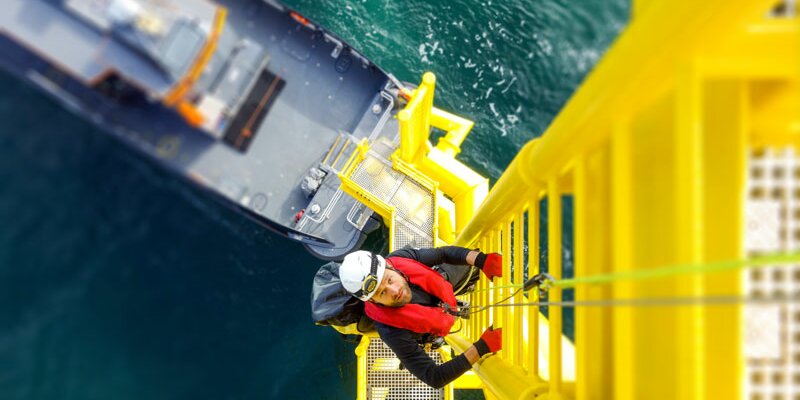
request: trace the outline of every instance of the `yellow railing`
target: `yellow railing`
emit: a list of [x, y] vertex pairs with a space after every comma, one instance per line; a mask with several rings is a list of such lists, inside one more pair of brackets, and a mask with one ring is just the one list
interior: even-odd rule
[[[473, 126], [473, 122], [433, 107], [435, 76], [431, 73], [425, 73], [419, 87], [412, 92], [408, 103], [397, 115], [400, 128], [400, 146], [391, 157], [392, 168], [409, 177], [432, 192], [434, 207], [432, 232], [435, 245], [450, 244], [467, 223], [488, 192], [488, 180], [456, 159], [463, 141]], [[364, 160], [370, 144], [363, 140], [358, 147], [358, 151], [351, 154], [339, 176], [344, 191], [363, 203], [382, 216], [389, 231], [390, 250], [393, 250], [395, 213], [394, 207], [371, 194], [369, 188], [360, 187], [351, 177], [359, 164]], [[443, 130], [447, 133], [432, 147], [429, 141], [431, 126]]]
[[[468, 120], [434, 107], [433, 103], [436, 80], [434, 74], [428, 72], [423, 75], [422, 83], [413, 93], [406, 107], [397, 114], [400, 130], [400, 147], [393, 157], [394, 160], [401, 160], [414, 168], [438, 184], [443, 193], [449, 197], [454, 205], [454, 219], [443, 218], [438, 221], [441, 243], [451, 243], [467, 223], [488, 192], [488, 180], [454, 158], [460, 153], [460, 145], [469, 133], [474, 123]], [[442, 130], [446, 133], [433, 148], [429, 141], [431, 126]], [[450, 210], [440, 208], [439, 214], [450, 215]]]
[[389, 233], [389, 240], [390, 246], [394, 242], [393, 238], [395, 230], [395, 207], [385, 202], [370, 192], [369, 188], [364, 188], [355, 182], [351, 177], [359, 164], [365, 159], [369, 146], [367, 139], [364, 139], [356, 145], [356, 149], [345, 163], [343, 169], [338, 175], [342, 183], [342, 190], [380, 215]]
[[[490, 285], [482, 281], [469, 299], [474, 306], [492, 304], [511, 295], [524, 280], [540, 271], [540, 225], [547, 225], [547, 272], [556, 279], [562, 278], [562, 199], [565, 194], [574, 198], [574, 277], [643, 270], [670, 265], [740, 258], [743, 254], [744, 189], [747, 151], [761, 146], [800, 145], [800, 31], [797, 18], [774, 18], [767, 16], [776, 1], [681, 1], [636, 3], [634, 19], [541, 138], [525, 145], [466, 225], [461, 228], [455, 243], [504, 253], [504, 276]], [[535, 290], [509, 299], [510, 307], [495, 307], [473, 316], [462, 332], [448, 336], [448, 343], [462, 352], [491, 324], [504, 330], [503, 351], [476, 364], [475, 370], [488, 390], [498, 398], [655, 399], [736, 399], [743, 398], [742, 305], [626, 306], [575, 307], [575, 349], [562, 336], [562, 306], [550, 306], [547, 323], [539, 314]], [[694, 298], [741, 294], [741, 276], [737, 270], [712, 274], [691, 273], [660, 279], [575, 286], [575, 301], [658, 298]], [[563, 293], [558, 285], [548, 291], [548, 302], [560, 302]], [[541, 200], [547, 200], [547, 215], [539, 215]]]

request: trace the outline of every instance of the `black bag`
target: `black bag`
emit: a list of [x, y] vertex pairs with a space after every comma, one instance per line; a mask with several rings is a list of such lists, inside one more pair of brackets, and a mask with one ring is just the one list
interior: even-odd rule
[[364, 312], [364, 303], [345, 290], [339, 278], [339, 271], [340, 263], [330, 262], [320, 267], [314, 278], [311, 296], [311, 308], [313, 321], [319, 325], [325, 325], [346, 326], [358, 322], [358, 330], [363, 333], [371, 328], [371, 322]]

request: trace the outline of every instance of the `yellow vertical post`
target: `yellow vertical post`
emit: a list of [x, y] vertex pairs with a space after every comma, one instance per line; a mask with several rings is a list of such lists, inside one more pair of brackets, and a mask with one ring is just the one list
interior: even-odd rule
[[[483, 305], [481, 302], [480, 297], [482, 294], [484, 289], [485, 281], [484, 279], [480, 279], [475, 283], [476, 290], [470, 297], [471, 305], [475, 308]], [[483, 313], [477, 313], [471, 317], [469, 327], [470, 325], [470, 329], [465, 336], [469, 338], [474, 338], [477, 333], [481, 323]]]
[[416, 130], [411, 126], [414, 122], [411, 110], [407, 109], [403, 109], [398, 112], [396, 116], [398, 120], [400, 136], [400, 153], [403, 160], [407, 162], [411, 162], [415, 154], [415, 147], [416, 143], [413, 134]]
[[[574, 222], [573, 226], [574, 238], [574, 276], [580, 276], [583, 272], [583, 266], [587, 264], [585, 256], [587, 241], [587, 214], [588, 194], [586, 178], [586, 166], [585, 157], [580, 157], [574, 165]], [[588, 346], [594, 344], [588, 338], [589, 333], [587, 313], [593, 311], [575, 307], [575, 339], [576, 361], [576, 400], [587, 400], [591, 389], [586, 386], [590, 378], [590, 373], [587, 369], [590, 361], [586, 357], [587, 352], [594, 350]], [[575, 301], [587, 299], [585, 286], [577, 286], [575, 290]]]
[[[479, 315], [484, 313], [478, 313], [471, 317], [468, 324], [469, 328], [465, 335], [466, 337], [470, 338], [474, 337], [480, 323], [481, 315]], [[469, 299], [471, 302], [473, 307], [477, 307], [481, 305], [477, 299], [477, 298], [483, 290], [484, 280], [480, 279], [475, 283], [475, 292], [477, 295], [472, 295]]]
[[[528, 259], [528, 276], [531, 277], [540, 273], [539, 262], [540, 243], [539, 230], [539, 223], [540, 212], [538, 194], [534, 192], [530, 195], [531, 199], [528, 210], [528, 238], [529, 242]], [[526, 307], [529, 314], [528, 322], [529, 340], [528, 356], [529, 364], [529, 374], [538, 379], [539, 375], [539, 307], [534, 305]], [[528, 294], [528, 302], [534, 302], [538, 301], [535, 290]]]
[[437, 212], [438, 220], [436, 224], [437, 228], [437, 237], [447, 243], [452, 243], [455, 239], [455, 228], [454, 224], [455, 218], [455, 209], [453, 203], [446, 200], [443, 192], [437, 190], [436, 194]]
[[435, 77], [432, 73], [428, 72], [423, 75], [422, 83], [414, 92], [411, 99], [405, 108], [397, 113], [397, 118], [399, 123], [400, 137], [400, 158], [407, 163], [414, 164], [426, 153], [429, 147], [428, 143], [435, 86]]
[[[505, 287], [499, 291], [501, 292], [500, 300], [505, 299], [510, 293], [510, 288], [508, 288], [511, 282], [511, 220], [509, 219], [503, 223], [502, 239], [500, 252], [504, 255], [503, 260], [503, 276], [501, 280], [501, 285]], [[501, 307], [502, 319], [499, 326], [505, 328], [504, 331], [512, 334], [503, 334], [503, 357], [507, 360], [513, 363], [513, 349], [510, 349], [511, 343], [513, 336], [513, 326], [510, 322], [511, 307]]]
[[[507, 350], [507, 360], [512, 364], [518, 365], [519, 361], [517, 355], [518, 343], [520, 339], [515, 321], [516, 321], [517, 310], [513, 306], [505, 307], [508, 311], [506, 325], [509, 331], [514, 332], [514, 336], [509, 338], [508, 342], [509, 346]], [[514, 278], [519, 265], [516, 263], [516, 240], [517, 234], [516, 230], [517, 226], [516, 215], [513, 215], [508, 225], [509, 231], [509, 244], [507, 245], [509, 261], [509, 276], [507, 279], [507, 285], [512, 286], [515, 282]], [[506, 291], [504, 298], [509, 297], [514, 291], [513, 287], [509, 287]], [[512, 304], [516, 301], [513, 297], [506, 302]]]
[[[713, 190], [707, 190], [703, 199], [705, 220], [709, 227], [716, 227], [703, 232], [706, 251], [705, 258], [711, 260], [735, 259], [741, 256], [743, 238], [745, 201], [741, 190], [745, 185], [747, 138], [750, 131], [749, 112], [750, 91], [747, 83], [739, 81], [718, 81], [705, 84], [704, 117], [705, 142], [703, 147], [705, 176], [708, 182], [715, 182]], [[707, 330], [707, 358], [710, 362], [706, 362], [706, 398], [743, 399], [742, 385], [730, 384], [730, 382], [743, 382], [744, 353], [730, 350], [740, 348], [743, 341], [741, 306], [722, 305], [705, 307], [704, 318], [711, 329]], [[741, 271], [731, 271], [706, 276], [708, 296], [727, 295], [741, 291]]]
[[[560, 187], [557, 176], [548, 180], [548, 272], [554, 279], [559, 280], [562, 276], [562, 256], [561, 239], [562, 231], [561, 198]], [[562, 321], [562, 306], [548, 306], [549, 334], [549, 377], [550, 381], [549, 392], [553, 399], [562, 393], [562, 360], [561, 343]], [[548, 301], [552, 303], [562, 302], [562, 290], [558, 287], [554, 287], [549, 290]]]
[[[490, 308], [488, 311], [480, 313], [480, 323], [475, 333], [475, 338], [479, 337], [482, 333], [484, 328], [491, 323], [491, 315], [492, 311]], [[480, 279], [483, 283], [485, 289], [480, 295], [481, 300], [480, 301], [482, 305], [488, 305], [490, 300], [489, 296], [491, 289], [491, 282], [487, 279]], [[482, 249], [488, 249], [490, 241], [487, 235], [482, 237], [480, 247]]]
[[[608, 145], [579, 158], [574, 167], [575, 187], [574, 233], [575, 237], [574, 248], [574, 273], [576, 277], [609, 273], [609, 247], [610, 219]], [[610, 327], [611, 307], [575, 307], [576, 384], [575, 395], [576, 400], [601, 400], [613, 398], [612, 387], [609, 383], [613, 375]], [[575, 289], [575, 301], [611, 299], [609, 285], [578, 285]]]
[[[521, 208], [516, 216], [514, 224], [514, 270], [513, 283], [520, 286], [523, 282], [523, 251], [524, 221], [524, 212]], [[512, 309], [513, 311], [513, 324], [514, 332], [516, 332], [517, 338], [514, 342], [514, 352], [513, 359], [515, 364], [522, 365], [523, 360], [521, 339], [522, 335], [522, 324], [523, 310], [517, 307], [516, 304], [522, 303], [524, 299], [521, 290], [511, 300], [515, 305]], [[511, 291], [517, 291], [516, 287]]]
[[[528, 306], [518, 306], [518, 312], [520, 317], [519, 326], [519, 330], [522, 342], [520, 345], [520, 364], [528, 374], [530, 371], [530, 352], [531, 342], [529, 326], [530, 314]], [[529, 238], [527, 241], [525, 238], [527, 230], [527, 223], [521, 222], [519, 226], [521, 236], [522, 246], [529, 248]], [[529, 206], [527, 203], [521, 210], [521, 215], [524, 221], [525, 215]], [[519, 303], [527, 303], [524, 293], [519, 296]], [[529, 258], [525, 258], [521, 253], [521, 263], [528, 263]], [[522, 271], [523, 275], [530, 266], [529, 264], [524, 266]]]
[[[611, 140], [612, 158], [611, 156], [612, 216], [613, 223], [612, 232], [612, 261], [615, 272], [631, 270], [632, 266], [633, 249], [634, 243], [632, 214], [633, 204], [631, 136], [627, 119], [622, 119], [615, 122]], [[613, 332], [612, 354], [614, 362], [613, 369], [613, 398], [617, 400], [634, 400], [634, 385], [635, 373], [634, 356], [633, 313], [631, 307], [615, 307], [612, 314]], [[613, 284], [612, 293], [613, 298], [631, 298], [633, 293], [631, 282], [622, 280]]]
[[366, 354], [371, 338], [365, 335], [363, 335], [355, 351], [357, 358], [357, 373], [358, 377], [357, 382], [358, 386], [357, 391], [357, 400], [366, 400], [366, 387], [367, 381], [366, 377], [367, 373], [367, 359]]
[[[698, 263], [702, 261], [703, 236], [702, 193], [703, 178], [702, 163], [702, 98], [701, 81], [694, 66], [691, 62], [678, 81], [676, 97], [677, 121], [675, 133], [675, 153], [680, 155], [680, 161], [675, 163], [675, 207], [676, 219], [675, 240], [677, 263]], [[702, 400], [705, 396], [705, 376], [703, 308], [699, 306], [684, 306], [677, 309], [678, 326], [675, 352], [678, 370], [677, 398]], [[699, 297], [703, 295], [703, 280], [699, 273], [676, 279], [678, 283], [675, 292], [676, 296]]]
[[[483, 329], [491, 323], [492, 319], [492, 314], [493, 310], [491, 308], [487, 311], [480, 314], [481, 323], [478, 329], [475, 333], [477, 335], [481, 335]], [[491, 282], [487, 280], [484, 280], [485, 283], [484, 286], [486, 290], [480, 294], [482, 305], [486, 305], [490, 304], [490, 300]], [[483, 249], [489, 249], [489, 245], [490, 241], [488, 235], [483, 237], [481, 247]]]
[[[487, 247], [489, 250], [489, 252], [494, 252], [499, 250], [497, 243], [498, 232], [493, 229], [490, 232], [488, 240], [489, 243]], [[489, 282], [490, 289], [487, 293], [487, 300], [485, 304], [491, 304], [495, 301], [498, 300], [496, 296], [498, 291], [493, 288], [495, 282]], [[489, 318], [488, 325], [499, 326], [497, 322], [497, 314], [496, 309], [493, 307], [489, 309]]]
[[[493, 252], [499, 252], [500, 250], [498, 245], [500, 236], [500, 232], [493, 227], [490, 235], [488, 248]], [[501, 285], [500, 278], [496, 278], [490, 282], [490, 294], [489, 305], [499, 300], [499, 296], [501, 293], [494, 287]], [[495, 326], [499, 326], [499, 308], [490, 307], [491, 318], [486, 326], [492, 325]]]
[[[493, 309], [491, 308], [481, 314], [481, 323], [479, 329], [480, 330], [475, 333], [479, 335], [485, 327], [492, 323], [493, 319]], [[491, 282], [485, 279], [485, 286], [486, 290], [480, 294], [481, 302], [482, 305], [489, 305], [491, 300]], [[482, 239], [481, 249], [485, 249], [484, 251], [489, 251], [491, 240], [491, 232], [488, 232]]]

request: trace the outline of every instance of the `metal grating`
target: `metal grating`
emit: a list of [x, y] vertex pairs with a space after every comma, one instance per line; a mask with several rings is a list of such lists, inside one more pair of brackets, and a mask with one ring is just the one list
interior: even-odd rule
[[[372, 400], [391, 400], [444, 399], [444, 389], [435, 389], [425, 384], [404, 369], [400, 369], [400, 362], [388, 346], [378, 338], [371, 338], [367, 351], [367, 360], [366, 364], [367, 376], [366, 398]], [[428, 355], [438, 364], [443, 363], [440, 354], [436, 351], [429, 351]]]
[[[745, 249], [749, 256], [782, 251], [795, 251], [800, 249], [800, 160], [792, 148], [784, 149], [766, 149], [751, 152], [749, 156], [749, 170], [747, 182], [747, 198], [745, 206]], [[795, 301], [775, 304], [746, 304], [743, 311], [745, 372], [744, 399], [800, 399], [800, 308]], [[784, 265], [743, 271], [743, 290], [745, 295], [755, 297], [797, 296], [800, 292], [800, 265]]]
[[362, 162], [357, 166], [352, 175], [351, 179], [360, 186], [368, 191], [375, 196], [386, 202], [393, 197], [404, 177], [401, 173], [392, 169], [390, 164], [386, 161], [374, 156], [370, 151]]
[[433, 247], [433, 242], [430, 234], [426, 234], [421, 232], [412, 224], [398, 217], [395, 222], [395, 230], [393, 238], [393, 249], [400, 249], [405, 247], [418, 248]]
[[434, 199], [435, 194], [416, 181], [400, 172], [393, 169], [390, 162], [371, 150], [356, 168], [351, 177], [355, 183], [386, 203], [394, 206], [396, 211], [395, 227], [393, 248], [398, 249], [408, 245], [415, 247], [433, 247]]

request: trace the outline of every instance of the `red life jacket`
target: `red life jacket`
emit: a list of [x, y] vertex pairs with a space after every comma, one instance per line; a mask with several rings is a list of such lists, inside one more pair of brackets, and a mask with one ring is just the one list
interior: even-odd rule
[[[379, 305], [371, 302], [365, 302], [365, 313], [373, 320], [387, 325], [412, 331], [418, 333], [429, 333], [446, 337], [455, 321], [455, 317], [445, 312], [439, 307], [431, 307], [410, 303], [400, 307], [391, 307]], [[408, 279], [408, 283], [417, 285], [425, 291], [456, 309], [456, 299], [454, 295], [452, 285], [448, 282], [438, 273], [422, 263], [411, 259], [399, 257], [393, 257], [386, 259], [398, 270], [405, 274]]]

